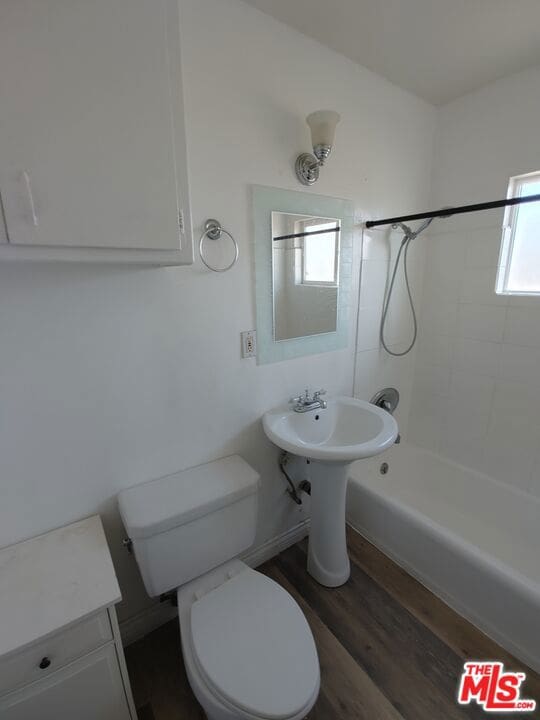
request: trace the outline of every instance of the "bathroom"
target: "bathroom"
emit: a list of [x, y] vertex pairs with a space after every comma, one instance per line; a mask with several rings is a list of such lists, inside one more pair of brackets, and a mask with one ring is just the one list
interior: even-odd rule
[[[57, 0], [0, 0], [0, 194], [2, 201], [0, 232], [0, 608], [15, 608], [0, 621], [0, 716], [6, 720], [63, 717], [154, 720], [206, 717], [184, 673], [175, 598], [149, 596], [119, 510], [119, 492], [237, 455], [257, 476], [257, 515], [244, 561], [276, 581], [298, 604], [313, 634], [321, 685], [306, 715], [311, 718], [455, 718], [483, 716], [481, 703], [458, 704], [458, 685], [466, 661], [503, 662], [506, 670], [526, 673], [520, 698], [540, 701], [540, 536], [540, 424], [537, 411], [540, 382], [540, 286], [526, 294], [497, 294], [503, 226], [511, 211], [503, 207], [437, 218], [409, 244], [408, 269], [419, 334], [411, 352], [395, 358], [380, 345], [381, 314], [404, 231], [389, 224], [367, 228], [367, 222], [505, 199], [511, 179], [540, 171], [537, 119], [540, 108], [540, 14], [535, 2], [472, 4], [455, 9], [455, 3], [409, 0], [399, 3], [249, 0], [162, 0], [177, 58], [175, 127], [185, 242], [173, 261], [149, 262], [146, 254], [162, 250], [104, 248], [112, 231], [120, 236], [131, 210], [146, 239], [154, 228], [133, 206], [159, 212], [177, 191], [172, 178], [158, 198], [143, 176], [164, 183], [167, 145], [151, 124], [169, 121], [151, 110], [160, 98], [145, 60], [159, 46], [159, 26], [148, 0], [137, 0], [132, 22], [121, 22], [132, 0], [62, 3]], [[382, 453], [347, 465], [347, 542], [352, 574], [342, 586], [327, 590], [305, 570], [312, 498], [300, 486], [316, 465], [290, 451], [284, 467], [295, 487], [296, 503], [280, 464], [283, 450], [266, 437], [262, 416], [305, 392], [326, 389], [322, 404], [344, 397], [367, 402], [382, 388], [398, 388], [400, 401], [393, 415], [401, 441]], [[32, 627], [30, 617], [45, 617], [38, 562], [28, 578], [10, 560], [22, 543], [98, 516], [106, 537], [99, 577], [109, 577], [106, 637], [126, 710], [94, 710], [91, 701], [81, 706], [61, 678], [89, 652], [77, 651], [62, 666], [47, 644], [54, 631]], [[276, 342], [268, 329], [270, 273], [270, 223], [257, 221], [256, 190], [272, 210], [341, 219], [343, 289], [336, 331]], [[313, 186], [302, 185], [294, 170], [297, 156], [312, 149], [306, 116], [322, 108], [340, 113], [332, 151]], [[394, 286], [384, 335], [392, 351], [406, 349], [414, 334], [402, 262]], [[209, 218], [217, 218], [226, 232], [216, 241], [203, 237], [202, 255], [219, 270], [238, 259], [226, 272], [211, 272], [199, 255], [199, 242]], [[52, 590], [57, 629], [76, 626], [87, 609], [72, 617]], [[308, 201], [347, 202], [347, 212], [308, 211]], [[102, 66], [98, 84], [84, 55], [101, 58], [115, 84], [107, 85]], [[231, 717], [296, 717], [262, 708]], [[82, 534], [68, 533], [53, 559], [61, 557]], [[48, 212], [63, 193], [68, 201], [49, 223]], [[59, 170], [68, 168], [82, 181], [67, 183]], [[107, 105], [114, 107], [110, 142], [107, 138]], [[62, 115], [48, 99], [62, 100], [71, 113]], [[142, 22], [156, 33], [142, 43]], [[108, 696], [92, 678], [92, 696]], [[94, 113], [77, 113], [86, 97]], [[72, 571], [93, 577], [82, 561]], [[101, 539], [101, 525], [93, 519], [91, 529]], [[402, 220], [415, 231], [422, 221]], [[133, 64], [139, 80], [129, 85]], [[270, 700], [284, 694], [274, 686]]]

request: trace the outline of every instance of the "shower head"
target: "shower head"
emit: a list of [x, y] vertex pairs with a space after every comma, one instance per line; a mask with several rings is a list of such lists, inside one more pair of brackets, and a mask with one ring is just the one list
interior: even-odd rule
[[405, 236], [404, 241], [406, 241], [414, 239], [426, 229], [432, 222], [434, 218], [427, 218], [418, 229], [413, 231], [410, 227], [401, 222], [391, 226], [395, 229], [400, 228], [404, 232]]
[[392, 224], [392, 229], [396, 229], [400, 228], [404, 233], [406, 236], [410, 236], [414, 235], [414, 234], [411, 228], [403, 223], [400, 222], [393, 225]]
[[415, 236], [419, 235], [421, 233], [432, 223], [434, 218], [432, 217], [433, 218], [428, 218], [415, 232]]

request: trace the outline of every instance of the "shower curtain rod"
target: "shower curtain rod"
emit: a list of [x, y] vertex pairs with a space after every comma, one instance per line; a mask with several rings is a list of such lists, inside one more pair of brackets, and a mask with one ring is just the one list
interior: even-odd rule
[[510, 198], [494, 201], [441, 209], [432, 211], [376, 220], [366, 221], [365, 228], [371, 228], [383, 225], [392, 225], [400, 222], [418, 220], [430, 218], [449, 217], [454, 215], [480, 211], [532, 202], [540, 201], [540, 194], [515, 198]]

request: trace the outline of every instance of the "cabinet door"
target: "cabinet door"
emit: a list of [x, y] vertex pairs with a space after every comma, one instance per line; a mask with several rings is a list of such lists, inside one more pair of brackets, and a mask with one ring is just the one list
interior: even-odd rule
[[6, 215], [9, 243], [17, 245], [62, 246], [165, 250], [181, 250], [182, 238], [179, 229], [179, 210], [187, 210], [186, 164], [181, 85], [178, 8], [176, 0], [0, 0], [0, 190]]
[[4, 720], [59, 720], [63, 718], [77, 720], [131, 720], [122, 682], [114, 645], [110, 644], [90, 654], [48, 677], [46, 680], [35, 682], [16, 692], [0, 698], [0, 717]]

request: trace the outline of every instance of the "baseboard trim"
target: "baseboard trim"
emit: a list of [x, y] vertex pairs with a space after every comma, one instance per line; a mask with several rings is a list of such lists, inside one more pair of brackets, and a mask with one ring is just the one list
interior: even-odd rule
[[281, 534], [272, 538], [261, 545], [243, 554], [241, 558], [245, 563], [251, 567], [257, 567], [277, 555], [281, 552], [305, 538], [309, 532], [309, 519], [306, 519], [297, 525]]
[[[177, 616], [177, 609], [167, 602], [156, 602], [135, 615], [120, 622], [120, 630], [123, 646], [126, 647], [171, 620]], [[289, 547], [295, 544], [307, 536], [309, 531], [309, 518], [294, 527], [254, 548], [241, 556], [242, 560], [251, 567], [256, 567], [267, 561]]]

